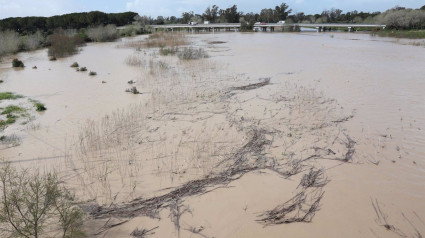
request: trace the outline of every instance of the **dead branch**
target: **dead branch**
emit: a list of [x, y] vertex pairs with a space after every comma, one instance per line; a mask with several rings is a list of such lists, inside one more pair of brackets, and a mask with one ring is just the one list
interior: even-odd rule
[[236, 91], [237, 90], [241, 90], [245, 91], [250, 90], [257, 89], [264, 86], [268, 85], [270, 82], [271, 78], [260, 78], [259, 80], [263, 82], [252, 84], [247, 85], [243, 86], [235, 87], [230, 88], [230, 90]]
[[387, 220], [388, 219], [388, 215], [382, 211], [379, 203], [377, 199], [375, 199], [375, 201], [372, 199], [371, 198], [372, 205], [377, 216], [376, 223], [377, 221], [378, 225], [385, 227], [388, 230], [393, 232], [401, 237], [407, 237], [403, 232], [394, 226], [390, 224], [389, 223]]
[[144, 238], [150, 235], [152, 235], [156, 233], [152, 231], [154, 230], [160, 227], [158, 226], [148, 230], [144, 229], [140, 230], [137, 228], [134, 230], [133, 231], [130, 235], [137, 238]]
[[306, 190], [304, 190], [299, 193], [289, 200], [283, 204], [278, 206], [272, 210], [267, 211], [259, 216], [264, 218], [257, 221], [266, 225], [270, 225], [285, 224], [297, 222], [311, 222], [315, 214], [320, 208], [320, 202], [323, 197], [324, 192], [320, 189], [309, 192]]
[[324, 187], [329, 181], [327, 178], [324, 173], [324, 170], [322, 169], [315, 170], [314, 168], [311, 168], [308, 174], [304, 174], [298, 186], [299, 188], [300, 186], [305, 188], [316, 187], [316, 188], [320, 187]]

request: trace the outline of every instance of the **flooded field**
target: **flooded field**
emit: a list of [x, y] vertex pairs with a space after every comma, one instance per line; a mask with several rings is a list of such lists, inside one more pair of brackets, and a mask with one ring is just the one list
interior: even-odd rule
[[[25, 97], [13, 103], [25, 105], [29, 99], [44, 103], [48, 110], [42, 112], [29, 112], [28, 120], [12, 124], [2, 131], [1, 157], [22, 168], [39, 168], [57, 171], [66, 185], [75, 192], [88, 216], [85, 229], [90, 237], [199, 237], [422, 237], [425, 233], [425, 67], [425, 47], [411, 46], [411, 42], [372, 37], [367, 34], [327, 33], [259, 34], [222, 33], [214, 34], [186, 35], [188, 45], [177, 46], [180, 50], [190, 47], [203, 49], [209, 57], [187, 61], [171, 54], [166, 56], [157, 49], [138, 44], [147, 37], [130, 38], [114, 43], [87, 44], [78, 55], [49, 62], [46, 50], [18, 54], [27, 67], [19, 70], [10, 68], [11, 56], [0, 63], [1, 92], [13, 92]], [[87, 68], [88, 72], [78, 72], [70, 66], [74, 62]], [[11, 104], [11, 100], [2, 100], [0, 107]], [[134, 87], [141, 93], [125, 92]], [[95, 71], [97, 76], [89, 76], [88, 71]]]

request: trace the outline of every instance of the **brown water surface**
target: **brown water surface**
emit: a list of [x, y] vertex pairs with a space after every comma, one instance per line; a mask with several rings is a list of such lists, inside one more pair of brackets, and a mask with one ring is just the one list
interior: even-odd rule
[[[126, 202], [136, 197], [163, 194], [169, 189], [218, 170], [215, 165], [245, 143], [247, 138], [246, 129], [256, 125], [276, 130], [274, 140], [266, 154], [285, 161], [287, 149], [302, 157], [309, 153], [304, 148], [327, 141], [328, 137], [346, 133], [357, 142], [352, 163], [341, 163], [333, 161], [315, 161], [315, 166], [325, 168], [330, 182], [324, 188], [325, 193], [320, 208], [311, 223], [292, 223], [265, 227], [256, 221], [261, 213], [283, 203], [295, 195], [301, 174], [287, 179], [268, 169], [245, 174], [241, 179], [231, 182], [227, 188], [218, 188], [206, 194], [187, 198], [184, 202], [192, 211], [181, 216], [182, 229], [178, 233], [168, 217], [168, 209], [159, 212], [160, 220], [143, 217], [137, 217], [107, 233], [107, 237], [127, 237], [136, 227], [149, 229], [159, 225], [153, 237], [195, 237], [192, 228], [202, 227], [202, 236], [210, 237], [413, 237], [417, 234], [425, 235], [425, 48], [409, 45], [409, 41], [398, 42], [385, 38], [375, 38], [366, 34], [328, 33], [267, 34], [224, 33], [218, 34], [192, 35], [191, 39], [196, 46], [204, 47], [210, 55], [210, 59], [186, 63], [178, 61], [176, 57], [158, 56], [156, 49], [137, 52], [133, 49], [118, 47], [120, 43], [89, 44], [77, 55], [56, 61], [48, 61], [46, 49], [17, 55], [28, 67], [23, 70], [11, 69], [7, 59], [0, 65], [1, 91], [12, 91], [43, 102], [49, 110], [37, 115], [31, 126], [8, 127], [3, 133], [19, 135], [22, 139], [20, 146], [0, 149], [1, 157], [14, 162], [20, 161], [23, 167], [38, 166], [56, 169], [65, 173], [69, 170], [83, 171], [82, 162], [74, 158], [93, 159], [120, 159], [117, 167], [120, 172], [111, 176], [108, 192], [96, 187], [79, 192], [84, 198], [97, 199], [98, 203]], [[241, 92], [223, 99], [228, 88], [254, 82], [263, 77], [271, 77], [271, 84], [256, 90]], [[136, 67], [124, 64], [131, 54], [140, 57], [142, 64], [161, 63], [160, 68]], [[386, 216], [386, 223], [395, 226], [394, 230], [387, 230], [375, 212], [371, 201], [378, 201]], [[92, 77], [86, 72], [77, 72], [69, 66], [76, 61], [99, 75]], [[143, 94], [135, 95], [124, 92], [131, 79]], [[105, 142], [89, 141], [84, 148], [78, 143], [89, 137], [100, 136], [109, 138]], [[138, 167], [134, 172], [121, 164], [137, 163]], [[311, 129], [320, 122], [329, 123], [316, 132]], [[70, 186], [77, 187], [81, 184], [70, 177]], [[285, 97], [292, 98], [294, 102], [279, 104]], [[342, 124], [325, 121], [344, 118]], [[115, 128], [124, 128], [122, 134], [113, 134]], [[96, 226], [102, 226], [104, 221], [90, 221]], [[214, 45], [210, 41], [223, 41], [227, 43]], [[100, 170], [86, 178], [88, 183]], [[127, 182], [122, 175], [133, 174]], [[74, 167], [70, 167], [69, 161], [75, 161]], [[285, 148], [293, 142], [293, 148]]]

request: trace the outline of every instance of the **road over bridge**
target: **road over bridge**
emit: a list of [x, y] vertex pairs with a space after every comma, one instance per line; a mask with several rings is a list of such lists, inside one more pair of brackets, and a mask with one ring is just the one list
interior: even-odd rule
[[[312, 24], [296, 23], [292, 24], [284, 23], [255, 23], [254, 26], [254, 30], [259, 31], [273, 31], [277, 28], [288, 27], [295, 27], [316, 28], [318, 32], [320, 32], [327, 28], [348, 28], [348, 31], [354, 31], [355, 28], [381, 28], [385, 29], [386, 25], [372, 24], [343, 23], [330, 23]], [[213, 23], [211, 24], [180, 24], [158, 25], [150, 25], [155, 31], [159, 29], [165, 29], [171, 31], [179, 31], [183, 30], [195, 32], [203, 31], [205, 32], [228, 31], [240, 31], [241, 25], [240, 23]]]

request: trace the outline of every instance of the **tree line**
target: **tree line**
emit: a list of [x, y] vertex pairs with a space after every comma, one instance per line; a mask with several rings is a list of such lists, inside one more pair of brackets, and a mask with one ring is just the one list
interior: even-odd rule
[[203, 13], [194, 13], [193, 11], [183, 12], [180, 17], [172, 16], [167, 17], [161, 16], [154, 18], [146, 16], [138, 16], [136, 20], [144, 25], [149, 25], [154, 24], [158, 25], [167, 24], [186, 24], [190, 22], [194, 22], [201, 23], [205, 21], [212, 23], [242, 23], [242, 27], [248, 30], [253, 28], [253, 25], [257, 22], [275, 23], [283, 20], [289, 23], [364, 23], [385, 24], [390, 29], [425, 29], [425, 5], [418, 9], [410, 9], [397, 6], [384, 12], [371, 12], [355, 11], [343, 12], [343, 10], [333, 8], [329, 10], [325, 10], [320, 13], [314, 14], [306, 14], [303, 12], [294, 12], [285, 2], [272, 8], [265, 8], [256, 13], [252, 12], [245, 13], [238, 10], [237, 5], [234, 5], [228, 8], [221, 9], [216, 5], [209, 6]]
[[159, 25], [164, 24], [187, 24], [191, 22], [203, 23], [205, 21], [212, 23], [241, 23], [243, 30], [251, 30], [256, 22], [276, 22], [284, 20], [290, 23], [365, 23], [386, 24], [389, 29], [425, 29], [425, 5], [418, 9], [410, 9], [397, 6], [384, 12], [363, 12], [354, 11], [344, 12], [340, 9], [335, 9], [325, 10], [317, 14], [306, 14], [302, 12], [294, 12], [285, 2], [272, 8], [265, 8], [256, 13], [252, 12], [245, 13], [238, 10], [237, 5], [222, 9], [216, 5], [208, 6], [204, 12], [199, 14], [192, 11], [182, 13], [181, 17], [171, 16], [166, 17], [162, 16], [155, 18], [147, 16], [139, 16], [136, 12], [113, 13], [106, 13], [98, 11], [66, 14], [49, 17], [13, 17], [0, 20], [0, 31], [10, 30], [23, 35], [34, 33], [38, 31], [49, 33], [58, 28], [67, 29], [76, 29], [87, 28], [91, 26], [105, 25], [112, 24], [118, 26], [128, 25], [135, 21], [143, 26], [155, 24]]
[[134, 17], [138, 15], [136, 12], [113, 13], [106, 13], [98, 11], [93, 11], [91, 12], [74, 13], [47, 17], [13, 17], [0, 20], [0, 31], [4, 31], [9, 30], [17, 32], [21, 34], [30, 34], [39, 31], [50, 32], [58, 28], [69, 29], [77, 29], [86, 28], [90, 26], [94, 26], [112, 24], [119, 26], [130, 24], [134, 21]]

